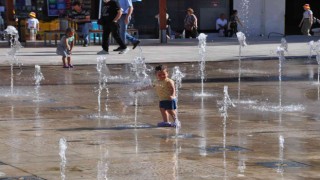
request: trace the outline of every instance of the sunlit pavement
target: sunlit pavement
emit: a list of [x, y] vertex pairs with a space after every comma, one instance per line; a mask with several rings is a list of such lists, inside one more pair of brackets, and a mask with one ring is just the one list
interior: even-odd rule
[[[208, 45], [207, 50], [206, 77], [203, 90], [208, 96], [202, 97], [198, 95], [201, 91], [199, 60], [197, 41], [184, 44], [162, 46], [158, 45], [141, 46], [148, 68], [163, 62], [169, 66], [170, 74], [173, 66], [179, 66], [182, 72], [186, 74], [179, 90], [179, 116], [182, 126], [177, 137], [175, 128], [159, 128], [155, 125], [161, 121], [157, 98], [152, 90], [138, 96], [138, 108], [135, 107], [135, 98], [132, 92], [137, 83], [130, 69], [130, 64], [121, 64], [132, 62], [135, 57], [141, 55], [139, 50], [131, 51], [124, 55], [112, 54], [106, 57], [111, 74], [105, 89], [101, 93], [100, 104], [101, 110], [99, 114], [98, 87], [98, 73], [96, 68], [98, 45], [85, 48], [76, 46], [73, 58], [74, 69], [62, 69], [59, 57], [54, 55], [54, 48], [24, 48], [17, 57], [24, 64], [20, 68], [14, 65], [12, 82], [9, 63], [10, 57], [5, 56], [5, 48], [1, 48], [0, 91], [0, 144], [0, 177], [10, 179], [18, 178], [41, 179], [61, 179], [59, 140], [64, 137], [67, 141], [65, 175], [67, 179], [98, 179], [103, 176], [108, 179], [316, 179], [320, 178], [319, 171], [319, 113], [320, 97], [318, 79], [318, 66], [314, 58], [307, 60], [308, 50], [307, 41], [290, 44], [288, 57], [282, 66], [282, 82], [279, 84], [279, 63], [275, 53], [278, 43], [255, 44], [244, 48], [242, 52], [246, 59], [242, 59], [240, 72], [238, 61], [238, 48], [237, 42], [222, 46]], [[40, 64], [44, 79], [40, 82], [39, 94], [35, 93], [34, 64]], [[223, 106], [224, 94], [224, 86], [228, 86], [228, 93], [235, 107], [229, 106], [223, 117], [219, 109]]]

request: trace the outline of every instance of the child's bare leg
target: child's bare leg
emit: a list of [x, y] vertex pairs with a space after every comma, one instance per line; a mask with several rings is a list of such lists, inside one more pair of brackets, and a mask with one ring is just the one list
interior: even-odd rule
[[62, 60], [63, 66], [66, 66], [66, 60], [65, 62], [66, 58], [67, 57], [62, 57]]
[[169, 115], [167, 111], [168, 110], [163, 109], [165, 108], [160, 108], [160, 111], [164, 122], [169, 122]]
[[171, 116], [174, 122], [176, 119], [176, 110], [172, 109], [173, 110], [167, 110], [167, 111]]
[[68, 56], [67, 58], [68, 64], [69, 66], [71, 63], [71, 57]]

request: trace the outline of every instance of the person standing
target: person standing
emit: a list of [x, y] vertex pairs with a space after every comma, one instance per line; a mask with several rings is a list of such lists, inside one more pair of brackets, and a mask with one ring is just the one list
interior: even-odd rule
[[104, 3], [102, 9], [101, 13], [101, 17], [99, 20], [99, 24], [102, 25], [103, 29], [102, 42], [102, 48], [103, 50], [98, 52], [97, 54], [109, 54], [109, 37], [111, 32], [113, 34], [112, 35], [115, 40], [119, 46], [118, 51], [120, 51], [119, 54], [123, 54], [126, 51], [127, 47], [123, 41], [122, 40], [119, 33], [119, 26], [118, 22], [122, 14], [122, 11], [118, 2], [119, 1], [113, 0], [103, 0]]
[[30, 12], [29, 15], [29, 17], [26, 23], [26, 26], [28, 30], [30, 38], [30, 40], [35, 41], [36, 39], [37, 32], [39, 31], [39, 22], [37, 18], [36, 17], [36, 13], [32, 12]]
[[310, 9], [310, 5], [309, 4], [305, 4], [303, 7], [305, 11], [304, 11], [302, 20], [301, 21], [299, 25], [300, 28], [301, 26], [301, 31], [303, 35], [311, 36], [310, 31], [311, 28], [313, 23], [313, 13]]
[[[159, 98], [159, 106], [160, 112], [162, 116], [162, 122], [159, 122], [157, 126], [160, 127], [175, 127], [178, 125], [177, 112], [176, 113], [177, 105], [177, 99], [175, 89], [175, 84], [173, 80], [169, 78], [168, 68], [167, 67], [162, 65], [159, 65], [155, 67], [155, 71], [156, 79], [153, 83], [152, 85], [147, 86], [139, 88], [133, 91], [136, 93], [140, 91], [147, 90], [151, 88], [154, 88]], [[173, 121], [171, 124], [170, 120], [170, 115]]]
[[[120, 27], [120, 36], [124, 43], [126, 44], [128, 42], [126, 42], [127, 40], [131, 42], [133, 44], [133, 48], [131, 49], [135, 49], [140, 42], [141, 41], [131, 35], [127, 32], [128, 24], [130, 23], [132, 12], [133, 14], [133, 9], [132, 0], [119, 0], [119, 3], [122, 10], [122, 15], [119, 21]], [[117, 51], [121, 50], [121, 47], [118, 47], [118, 48], [113, 51]]]
[[240, 20], [238, 16], [238, 12], [237, 10], [233, 10], [231, 14], [229, 22], [229, 26], [230, 32], [229, 37], [231, 37], [238, 32], [238, 22], [243, 28], [243, 25]]
[[[166, 27], [167, 39], [171, 39], [171, 18], [170, 20], [169, 15], [170, 14], [166, 13]], [[156, 15], [155, 16], [156, 20], [157, 18], [158, 26], [159, 31], [160, 29], [160, 23], [159, 14], [158, 14]]]
[[84, 41], [83, 46], [86, 47], [88, 46], [89, 40], [89, 31], [91, 26], [90, 11], [82, 8], [81, 2], [77, 0], [72, 3], [72, 7], [73, 9], [70, 14], [69, 13], [68, 19], [73, 21], [77, 23], [78, 27], [78, 31], [83, 38]]
[[194, 14], [194, 12], [192, 8], [188, 8], [187, 10], [187, 14], [184, 20], [185, 37], [186, 38], [196, 38], [198, 34], [197, 29], [198, 25], [197, 27], [197, 18]]
[[74, 46], [74, 32], [75, 32], [73, 28], [67, 28], [66, 31], [65, 35], [62, 37], [60, 42], [58, 46], [57, 45], [56, 53], [57, 55], [61, 55], [62, 57], [63, 68], [73, 68], [73, 66], [71, 63], [71, 58], [72, 50]]

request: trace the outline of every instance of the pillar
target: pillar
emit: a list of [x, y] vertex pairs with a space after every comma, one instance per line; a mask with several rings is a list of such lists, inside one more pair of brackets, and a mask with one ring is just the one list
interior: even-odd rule
[[166, 20], [166, 0], [159, 0], [159, 26], [160, 32], [159, 30], [160, 34], [160, 43], [167, 43], [166, 30], [167, 21]]

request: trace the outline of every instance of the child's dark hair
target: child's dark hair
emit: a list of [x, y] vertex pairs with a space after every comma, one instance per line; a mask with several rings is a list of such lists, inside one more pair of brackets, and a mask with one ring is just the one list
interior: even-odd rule
[[71, 32], [75, 33], [73, 32], [75, 32], [74, 28], [68, 27], [66, 30], [65, 34], [69, 34]]
[[167, 70], [167, 66], [161, 65], [159, 65], [155, 67], [155, 72]]
[[73, 6], [81, 6], [81, 2], [77, 0], [73, 2], [72, 5]]
[[239, 11], [235, 10], [232, 10], [231, 15], [233, 15], [237, 13]]

